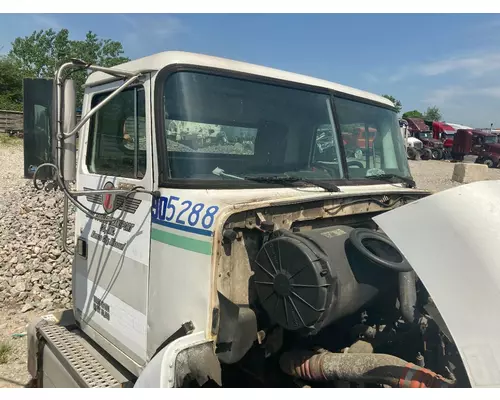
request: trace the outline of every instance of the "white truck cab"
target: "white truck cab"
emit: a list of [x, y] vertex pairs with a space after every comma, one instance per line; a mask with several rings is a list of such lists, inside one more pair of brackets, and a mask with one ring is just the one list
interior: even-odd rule
[[[164, 52], [111, 68], [94, 67], [76, 59], [62, 66], [55, 78], [54, 157], [31, 168], [39, 173], [51, 170], [44, 183], [63, 189], [76, 210], [75, 244], [73, 270], [73, 309], [32, 323], [29, 330], [29, 369], [36, 387], [177, 387], [213, 384], [221, 386], [301, 386], [299, 382], [399, 387], [464, 385], [459, 362], [453, 372], [447, 368], [458, 356], [451, 339], [442, 334], [442, 322], [425, 313], [424, 306], [432, 303], [407, 260], [371, 218], [426, 196], [430, 193], [416, 189], [410, 173], [404, 143], [393, 104], [385, 98], [331, 82], [241, 62], [182, 52]], [[81, 121], [76, 125], [74, 114], [74, 90], [64, 73], [75, 68], [94, 70], [86, 82]], [[376, 132], [372, 146], [358, 159], [349, 157], [347, 136], [360, 128]], [[74, 147], [76, 132], [80, 138], [76, 160]], [[445, 345], [447, 354], [437, 353]]]

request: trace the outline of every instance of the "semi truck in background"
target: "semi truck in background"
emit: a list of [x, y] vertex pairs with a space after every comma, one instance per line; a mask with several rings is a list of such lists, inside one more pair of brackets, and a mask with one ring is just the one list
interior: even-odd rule
[[[445, 321], [456, 312], [433, 295], [419, 276], [423, 265], [413, 257], [411, 262], [377, 223], [375, 219], [427, 199], [430, 192], [416, 188], [408, 164], [404, 140], [393, 104], [383, 97], [331, 82], [261, 66], [186, 52], [163, 52], [108, 69], [75, 59], [62, 65], [51, 83], [36, 81], [25, 88], [38, 96], [25, 95], [25, 108], [43, 107], [51, 122], [42, 129], [31, 129], [32, 121], [26, 120], [25, 172], [39, 190], [61, 190], [65, 195], [63, 246], [73, 255], [73, 307], [51, 318], [37, 317], [28, 328], [28, 367], [34, 387], [338, 387], [474, 387], [470, 368], [463, 361], [464, 347], [454, 339]], [[358, 159], [346, 156], [342, 132], [354, 125], [377, 130], [369, 151]], [[68, 77], [73, 70], [91, 70], [87, 79], [80, 122], [75, 122], [75, 86]], [[74, 249], [66, 245], [69, 204], [76, 209]], [[183, 140], [179, 127], [188, 122], [199, 127], [204, 139]]]

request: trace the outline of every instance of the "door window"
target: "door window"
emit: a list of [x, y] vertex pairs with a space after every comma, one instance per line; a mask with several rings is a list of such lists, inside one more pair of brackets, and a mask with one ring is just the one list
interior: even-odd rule
[[[146, 172], [146, 133], [145, 96], [143, 88], [135, 87], [121, 92], [94, 115], [91, 120], [87, 156], [87, 166], [90, 173], [136, 179], [142, 179]], [[100, 104], [111, 92], [96, 94], [92, 101], [92, 109]]]

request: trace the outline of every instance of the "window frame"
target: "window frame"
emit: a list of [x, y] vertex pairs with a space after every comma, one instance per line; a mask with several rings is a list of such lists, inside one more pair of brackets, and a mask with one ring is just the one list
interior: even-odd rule
[[158, 187], [169, 188], [202, 189], [233, 189], [283, 187], [278, 185], [241, 180], [203, 180], [171, 178], [169, 168], [165, 132], [164, 109], [164, 96], [165, 82], [174, 74], [180, 72], [186, 72], [203, 73], [216, 76], [238, 79], [256, 83], [264, 83], [282, 87], [307, 91], [328, 96], [330, 109], [334, 120], [335, 133], [339, 151], [341, 157], [342, 179], [328, 179], [327, 181], [340, 186], [381, 185], [380, 181], [369, 179], [349, 178], [346, 155], [341, 134], [340, 125], [335, 104], [335, 97], [356, 101], [365, 104], [383, 108], [395, 112], [394, 107], [368, 99], [322, 87], [267, 77], [259, 75], [218, 68], [188, 64], [171, 64], [162, 68], [158, 73], [155, 79], [154, 90], [154, 107], [153, 111], [155, 118], [154, 124], [158, 166]]
[[[146, 151], [145, 149], [145, 162], [146, 162], [144, 175], [141, 177], [137, 177], [139, 165], [138, 161], [139, 153], [138, 149], [139, 141], [131, 152], [134, 153], [134, 163], [132, 173], [134, 177], [121, 175], [112, 175], [96, 172], [92, 172], [89, 167], [92, 159], [95, 133], [93, 129], [97, 116], [99, 112], [92, 116], [88, 122], [87, 137], [85, 147], [84, 161], [83, 165], [85, 173], [91, 176], [112, 176], [124, 180], [129, 180], [138, 182], [142, 182], [147, 177], [150, 164], [148, 147], [147, 130], [148, 117], [147, 112], [147, 105], [148, 101], [146, 88], [143, 83], [137, 83], [131, 85], [118, 94], [117, 97], [126, 92], [132, 90], [135, 92], [136, 96], [134, 100], [135, 118], [138, 118], [137, 114], [137, 94], [141, 89], [144, 94], [145, 130]], [[94, 92], [89, 93], [88, 104], [89, 112], [94, 108], [93, 104], [96, 97], [99, 96], [112, 94], [119, 86], [114, 82], [110, 85], [105, 85], [106, 87]]]

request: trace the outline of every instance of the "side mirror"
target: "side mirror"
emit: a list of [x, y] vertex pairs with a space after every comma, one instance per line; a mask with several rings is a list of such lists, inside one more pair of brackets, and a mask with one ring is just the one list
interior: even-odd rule
[[[62, 125], [64, 133], [68, 133], [74, 129], [76, 125], [76, 88], [74, 80], [66, 80], [64, 85], [61, 108], [62, 106]], [[65, 140], [64, 138], [62, 156], [62, 172], [65, 181], [74, 181], [76, 178], [76, 134]]]

